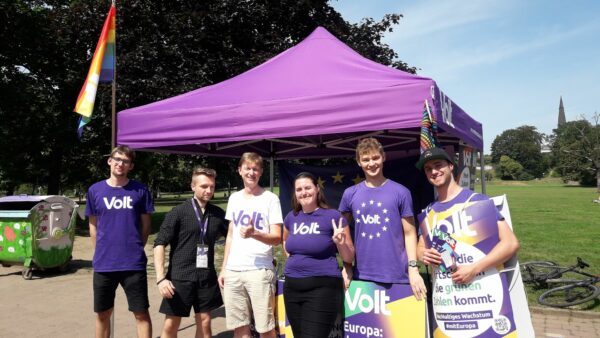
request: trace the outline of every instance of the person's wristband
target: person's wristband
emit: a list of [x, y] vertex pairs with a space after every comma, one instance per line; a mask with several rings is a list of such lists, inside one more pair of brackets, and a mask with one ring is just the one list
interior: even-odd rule
[[167, 279], [167, 277], [163, 277], [163, 278], [158, 281], [157, 281], [156, 285], [160, 285], [159, 284]]

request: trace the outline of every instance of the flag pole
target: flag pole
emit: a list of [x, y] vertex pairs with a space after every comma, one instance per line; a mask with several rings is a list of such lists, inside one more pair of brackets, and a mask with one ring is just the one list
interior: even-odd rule
[[[116, 86], [117, 64], [117, 51], [116, 44], [117, 46], [116, 34], [116, 15], [115, 18], [115, 32], [114, 55], [114, 62], [113, 79], [111, 87], [111, 145], [110, 154], [116, 145]], [[115, 307], [113, 306], [112, 312], [110, 320], [110, 327], [109, 338], [115, 338]], [[111, 0], [111, 4], [116, 8], [116, 0]]]
[[[114, 50], [114, 71], [113, 75], [112, 88], [111, 93], [112, 91], [111, 106], [111, 152], [116, 145], [116, 132], [117, 128], [116, 111], [116, 92], [117, 70], [117, 42], [115, 37]], [[116, 0], [112, 0], [111, 3], [116, 9]], [[115, 18], [115, 27], [116, 25], [116, 16]]]

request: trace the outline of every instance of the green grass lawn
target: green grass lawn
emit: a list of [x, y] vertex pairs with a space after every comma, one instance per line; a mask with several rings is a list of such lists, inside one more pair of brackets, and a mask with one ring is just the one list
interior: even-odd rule
[[[491, 196], [506, 194], [508, 201], [514, 229], [521, 245], [518, 255], [520, 263], [531, 260], [551, 260], [562, 266], [569, 266], [575, 264], [576, 257], [580, 257], [589, 264], [588, 273], [600, 274], [600, 205], [591, 201], [599, 196], [594, 188], [564, 185], [560, 180], [552, 179], [538, 181], [520, 182], [493, 181], [488, 183], [487, 194]], [[535, 290], [528, 287], [528, 296], [530, 305], [537, 305], [537, 297], [545, 290]], [[580, 309], [592, 309], [600, 312], [600, 301], [583, 305]]]
[[534, 182], [530, 183], [516, 182], [509, 185], [502, 182], [497, 183], [493, 181], [487, 187], [487, 194], [491, 196], [507, 195], [514, 231], [521, 243], [521, 247], [518, 256], [520, 261], [537, 260], [551, 260], [563, 265], [574, 263], [578, 255], [591, 265], [591, 270], [600, 273], [600, 205], [591, 201], [598, 196], [594, 188], [584, 188], [576, 186], [566, 186], [559, 182]]

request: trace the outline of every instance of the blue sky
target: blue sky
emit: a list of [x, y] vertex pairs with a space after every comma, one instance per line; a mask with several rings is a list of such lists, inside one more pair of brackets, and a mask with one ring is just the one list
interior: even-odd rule
[[483, 124], [485, 153], [488, 153], [493, 139], [505, 130], [531, 124], [543, 133], [550, 134], [557, 124], [559, 100], [562, 94], [567, 121], [580, 118], [582, 114], [589, 118], [596, 112], [600, 112], [600, 21], [600, 1], [516, 0], [493, 1], [423, 0], [419, 1], [357, 0], [335, 0], [330, 3], [348, 22], [359, 22], [364, 16], [380, 20], [386, 13], [398, 13], [404, 16], [392, 33], [386, 33], [384, 41], [398, 53], [400, 59], [419, 69], [417, 74], [433, 78], [448, 96], [474, 118]]

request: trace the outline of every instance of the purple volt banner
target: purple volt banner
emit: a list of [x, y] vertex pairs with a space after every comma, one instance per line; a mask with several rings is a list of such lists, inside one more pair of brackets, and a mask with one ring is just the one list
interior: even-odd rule
[[357, 337], [426, 337], [426, 301], [417, 301], [409, 284], [383, 284], [361, 281], [353, 281], [345, 294], [345, 308], [344, 337], [348, 338]]
[[458, 171], [456, 177], [457, 182], [461, 187], [469, 189], [474, 190], [475, 186], [476, 176], [476, 162], [477, 158], [475, 149], [471, 147], [463, 145], [459, 145], [459, 152]]
[[[328, 338], [341, 337], [348, 338], [363, 337], [426, 337], [426, 301], [416, 301], [409, 284], [383, 284], [361, 281], [353, 281], [345, 294], [344, 322], [335, 323]], [[278, 291], [277, 302], [277, 311], [280, 337], [288, 338], [293, 337], [291, 328], [286, 318], [282, 292]], [[277, 290], [283, 290], [283, 281], [279, 281]]]
[[418, 215], [421, 231], [427, 248], [433, 247], [440, 251], [444, 263], [434, 270], [433, 276], [432, 299], [433, 304], [431, 317], [434, 325], [433, 338], [458, 337], [517, 337], [517, 332], [505, 273], [499, 272], [503, 267], [492, 268], [481, 273], [469, 284], [454, 284], [451, 278], [451, 265], [473, 264], [486, 256], [499, 241], [497, 222], [497, 210], [492, 200], [458, 203], [446, 210], [437, 213], [429, 209]]

